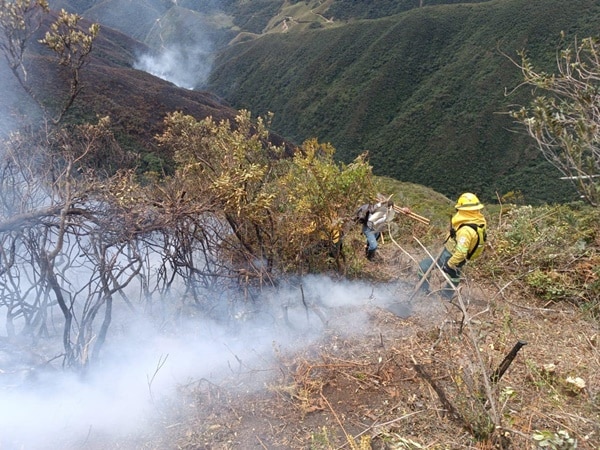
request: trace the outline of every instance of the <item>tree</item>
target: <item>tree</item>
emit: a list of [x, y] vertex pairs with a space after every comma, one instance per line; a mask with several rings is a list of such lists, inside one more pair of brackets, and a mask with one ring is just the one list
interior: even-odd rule
[[185, 180], [186, 198], [204, 199], [213, 205], [213, 223], [227, 223], [228, 229], [215, 230], [211, 248], [230, 264], [225, 273], [243, 275], [244, 279], [253, 279], [261, 283], [273, 283], [275, 277], [284, 273], [302, 271], [305, 263], [311, 258], [322, 261], [327, 260], [327, 249], [322, 246], [334, 226], [339, 226], [344, 218], [349, 217], [360, 199], [368, 198], [367, 190], [371, 187], [371, 168], [362, 155], [349, 165], [338, 165], [333, 158], [335, 148], [310, 139], [300, 147], [292, 159], [284, 157], [283, 149], [269, 144], [265, 119], [252, 120], [248, 111], [241, 111], [233, 123], [225, 120], [217, 124], [210, 117], [200, 121], [178, 112], [166, 117], [166, 131], [158, 137], [160, 145], [174, 152], [177, 165], [176, 179]]
[[[283, 150], [268, 143], [266, 126], [261, 118], [254, 124], [247, 111], [241, 111], [232, 124], [227, 119], [217, 123], [210, 117], [200, 121], [180, 113], [172, 113], [165, 119], [166, 131], [157, 138], [160, 145], [170, 149], [174, 152], [177, 169], [176, 177], [186, 181], [186, 196], [191, 200], [209, 199], [214, 206], [211, 214], [220, 222], [225, 221], [229, 226], [229, 233], [221, 229], [215, 237], [220, 243], [212, 246], [213, 250], [229, 251], [239, 268], [267, 282], [274, 265], [275, 222], [273, 216], [273, 194], [265, 188], [275, 178], [274, 163]], [[211, 257], [219, 259], [214, 253]]]
[[0, 48], [14, 76], [30, 95], [34, 95], [28, 83], [28, 73], [24, 60], [25, 52], [30, 41], [33, 36], [37, 31], [45, 14], [49, 12], [48, 2], [45, 0], [18, 0], [12, 1], [4, 0], [0, 0]]
[[12, 73], [29, 97], [33, 99], [45, 114], [46, 118], [51, 118], [54, 124], [58, 124], [81, 90], [80, 79], [80, 71], [87, 63], [93, 47], [93, 43], [99, 32], [99, 25], [95, 23], [91, 24], [87, 30], [82, 30], [79, 25], [82, 18], [78, 15], [69, 13], [64, 10], [60, 11], [55, 21], [39, 42], [55, 53], [58, 59], [58, 65], [68, 72], [67, 78], [69, 85], [65, 98], [59, 110], [52, 113], [48, 106], [56, 102], [43, 102], [39, 86], [35, 86], [29, 76], [28, 65], [26, 61], [26, 52], [39, 28], [49, 13], [48, 1], [42, 0], [20, 0], [12, 1], [0, 0], [0, 50], [3, 54]]
[[[131, 240], [131, 220], [116, 214], [117, 209], [110, 206], [106, 186], [116, 184], [87, 166], [86, 161], [98, 159], [91, 154], [103, 149], [108, 140], [106, 119], [95, 125], [86, 124], [76, 127], [69, 133], [57, 133], [50, 135], [56, 140], [43, 147], [35, 137], [24, 138], [22, 133], [13, 133], [10, 140], [3, 143], [0, 159], [0, 288], [0, 306], [6, 309], [6, 330], [9, 337], [29, 337], [35, 341], [51, 334], [51, 328], [58, 323], [49, 312], [57, 306], [62, 315], [62, 339], [65, 366], [80, 368], [87, 367], [92, 354], [97, 354], [103, 343], [111, 318], [113, 295], [127, 286], [140, 269], [141, 260]], [[96, 319], [103, 310], [104, 314], [100, 329], [95, 328]]]
[[[49, 313], [56, 306], [62, 314], [62, 339], [65, 365], [73, 367], [87, 367], [91, 353], [97, 353], [103, 342], [111, 319], [112, 296], [130, 282], [132, 275], [139, 271], [139, 257], [129, 249], [130, 241], [122, 238], [126, 231], [116, 217], [106, 214], [109, 209], [102, 194], [106, 174], [92, 163], [104, 159], [103, 150], [110, 149], [111, 161], [127, 157], [108, 130], [110, 122], [106, 117], [99, 120], [97, 125], [85, 124], [73, 127], [61, 123], [64, 115], [80, 92], [79, 73], [88, 60], [99, 29], [94, 23], [87, 32], [78, 29], [80, 17], [61, 11], [44, 38], [38, 41], [58, 55], [58, 67], [67, 68], [69, 85], [65, 101], [54, 113], [47, 105], [62, 103], [55, 99], [44, 103], [42, 88], [29, 78], [29, 70], [37, 60], [26, 52], [49, 11], [47, 1], [17, 0], [0, 2], [0, 48], [11, 71], [25, 92], [40, 107], [45, 119], [38, 127], [16, 131], [2, 145], [0, 156], [0, 239], [2, 246], [0, 256], [0, 306], [6, 308], [6, 329], [9, 337], [28, 336], [35, 340], [48, 335], [53, 319]], [[99, 330], [94, 329], [94, 323], [103, 306], [105, 314]], [[86, 270], [90, 277], [81, 276]]]
[[[371, 177], [371, 167], [366, 160], [366, 155], [361, 155], [348, 165], [335, 163], [335, 148], [329, 144], [321, 144], [315, 139], [309, 139], [297, 150], [292, 160], [286, 162], [287, 170], [277, 182], [278, 203], [283, 206], [281, 218], [279, 222], [280, 233], [287, 237], [285, 241], [285, 253], [288, 257], [288, 263], [297, 270], [307, 266], [308, 270], [324, 270], [327, 253], [339, 233], [342, 237], [349, 225], [353, 225], [352, 217], [360, 200], [373, 197]], [[330, 250], [330, 256], [336, 260], [336, 264], [340, 270], [339, 252]]]
[[81, 90], [80, 79], [80, 71], [89, 61], [89, 55], [92, 50], [94, 41], [98, 35], [100, 28], [98, 24], [94, 23], [89, 26], [88, 30], [81, 30], [79, 24], [81, 17], [76, 14], [67, 13], [63, 8], [60, 12], [55, 22], [50, 25], [50, 30], [46, 32], [44, 38], [38, 41], [46, 46], [56, 54], [59, 60], [59, 65], [68, 71], [69, 89], [64, 104], [53, 121], [58, 122], [70, 107]]
[[521, 69], [524, 79], [523, 84], [548, 93], [535, 97], [531, 105], [511, 112], [512, 116], [525, 126], [530, 136], [534, 138], [544, 157], [564, 175], [563, 179], [570, 180], [585, 201], [594, 206], [600, 206], [600, 44], [596, 38], [586, 38], [579, 43], [559, 51], [557, 58], [558, 74], [552, 74], [536, 70], [525, 52], [520, 52], [521, 63], [514, 63]]

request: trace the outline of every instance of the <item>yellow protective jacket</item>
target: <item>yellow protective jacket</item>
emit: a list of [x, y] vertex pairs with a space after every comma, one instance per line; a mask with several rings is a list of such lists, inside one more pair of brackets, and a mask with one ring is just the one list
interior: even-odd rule
[[472, 211], [459, 210], [452, 218], [451, 224], [456, 233], [454, 237], [450, 236], [445, 244], [446, 248], [452, 255], [447, 263], [450, 268], [455, 269], [461, 266], [465, 263], [470, 252], [473, 251], [478, 241], [478, 233], [472, 228], [468, 226], [460, 226], [465, 224], [486, 225], [486, 220], [480, 210]]

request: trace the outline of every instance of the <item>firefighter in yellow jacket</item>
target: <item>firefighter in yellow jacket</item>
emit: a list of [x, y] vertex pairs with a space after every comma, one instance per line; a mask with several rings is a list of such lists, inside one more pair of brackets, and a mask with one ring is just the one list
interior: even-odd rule
[[[459, 197], [455, 207], [456, 211], [451, 220], [451, 226], [449, 234], [445, 242], [445, 246], [437, 261], [438, 265], [447, 275], [454, 286], [447, 285], [441, 292], [448, 300], [454, 296], [455, 287], [459, 285], [461, 269], [468, 261], [478, 258], [484, 250], [486, 236], [486, 220], [481, 211], [485, 207], [474, 193], [464, 193]], [[433, 262], [431, 258], [427, 258], [419, 263], [419, 275], [421, 279]], [[420, 287], [429, 293], [429, 286], [426, 279]]]

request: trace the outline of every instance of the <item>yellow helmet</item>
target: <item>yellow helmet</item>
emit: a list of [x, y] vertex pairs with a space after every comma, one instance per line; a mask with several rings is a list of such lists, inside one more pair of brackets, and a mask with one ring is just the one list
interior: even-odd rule
[[463, 210], [479, 210], [485, 207], [481, 204], [477, 196], [471, 193], [464, 193], [459, 197], [454, 209]]

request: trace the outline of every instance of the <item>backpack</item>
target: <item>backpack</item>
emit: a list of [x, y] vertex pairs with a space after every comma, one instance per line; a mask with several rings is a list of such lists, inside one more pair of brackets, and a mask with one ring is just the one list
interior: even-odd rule
[[355, 213], [355, 219], [356, 221], [361, 223], [366, 224], [369, 216], [371, 212], [371, 205], [367, 204], [363, 204], [365, 205], [360, 206]]
[[485, 247], [485, 243], [487, 238], [487, 233], [485, 225], [481, 224], [480, 225], [467, 223], [459, 226], [459, 230], [463, 226], [468, 226], [474, 230], [477, 234], [477, 242], [473, 249], [467, 254], [467, 260], [476, 259], [482, 254]]
[[386, 204], [378, 203], [373, 206], [373, 210], [368, 219], [367, 226], [376, 232], [380, 232], [384, 230], [387, 224], [393, 219], [394, 215], [393, 209], [389, 208]]

